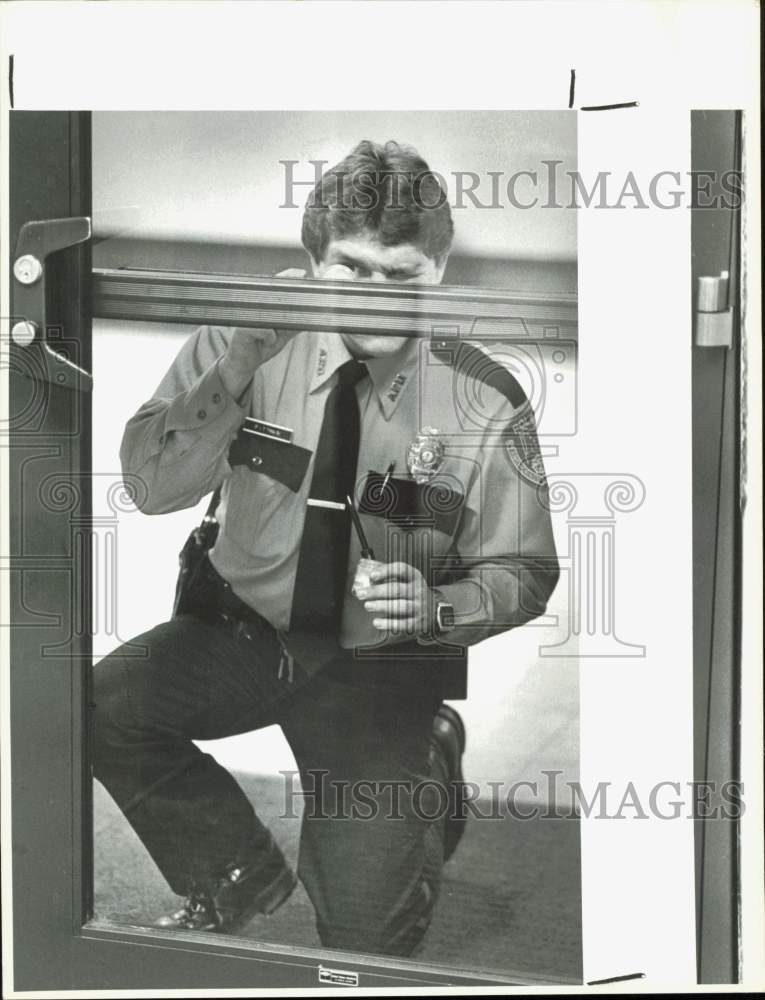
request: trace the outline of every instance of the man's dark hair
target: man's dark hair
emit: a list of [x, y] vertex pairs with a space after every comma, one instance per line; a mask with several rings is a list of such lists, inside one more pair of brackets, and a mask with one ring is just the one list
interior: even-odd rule
[[330, 240], [367, 234], [373, 235], [384, 247], [411, 243], [429, 257], [437, 259], [449, 251], [454, 229], [446, 193], [440, 181], [414, 148], [390, 140], [383, 145], [364, 139], [340, 163], [326, 172], [308, 197], [303, 218], [301, 238], [304, 246], [317, 262], [323, 259]]

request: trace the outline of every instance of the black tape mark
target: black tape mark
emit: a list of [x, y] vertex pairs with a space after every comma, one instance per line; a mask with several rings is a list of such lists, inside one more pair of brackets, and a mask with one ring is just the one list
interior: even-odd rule
[[578, 110], [585, 111], [600, 111], [636, 107], [640, 106], [638, 101], [633, 101], [629, 102], [592, 106], [583, 106]]
[[586, 985], [601, 985], [637, 979], [645, 978], [645, 973], [636, 973], [617, 976], [587, 982]]
[[[638, 101], [618, 103], [588, 106], [583, 106], [578, 110], [585, 111], [601, 111], [636, 107], [640, 106]], [[573, 68], [570, 71], [569, 103], [568, 108], [573, 110], [575, 98], [576, 72]]]
[[9, 100], [10, 108], [14, 109], [14, 81], [13, 77], [14, 71], [14, 55], [10, 53], [9, 58], [8, 87], [9, 93]]

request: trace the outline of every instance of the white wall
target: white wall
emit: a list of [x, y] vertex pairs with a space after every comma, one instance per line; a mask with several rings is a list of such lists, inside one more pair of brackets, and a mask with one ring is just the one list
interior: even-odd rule
[[[453, 212], [456, 231], [454, 252], [528, 260], [576, 260], [576, 212], [569, 208], [543, 208], [548, 192], [544, 160], [561, 160], [560, 172], [576, 168], [576, 116], [566, 111], [520, 112], [221, 112], [213, 113], [183, 112], [95, 112], [93, 116], [93, 189], [95, 235], [111, 233], [120, 219], [130, 217], [130, 237], [298, 245], [303, 204], [309, 187], [295, 187], [294, 208], [280, 208], [285, 202], [285, 174], [279, 160], [297, 160], [295, 180], [313, 178], [312, 158], [335, 164], [361, 139], [396, 140], [416, 146], [432, 168], [446, 177], [451, 205], [456, 201], [454, 173], [473, 171], [483, 179], [476, 192], [481, 204], [491, 204], [489, 171], [502, 172], [506, 178], [521, 170], [535, 170], [539, 173], [538, 206], [523, 210], [513, 209], [503, 196], [502, 208], [479, 210], [465, 197]], [[532, 200], [531, 181], [520, 179], [516, 197], [524, 202]], [[567, 190], [560, 190], [559, 199], [566, 202]]]

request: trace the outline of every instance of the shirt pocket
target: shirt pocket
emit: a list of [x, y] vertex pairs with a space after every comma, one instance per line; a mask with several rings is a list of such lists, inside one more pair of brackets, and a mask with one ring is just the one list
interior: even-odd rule
[[465, 504], [465, 490], [460, 480], [455, 475], [439, 474], [426, 483], [418, 483], [411, 479], [395, 478], [370, 470], [364, 481], [359, 502], [359, 510], [364, 513], [383, 518], [404, 532], [430, 530], [444, 538], [451, 539], [457, 532]]
[[243, 466], [250, 471], [257, 473], [281, 484], [294, 493], [300, 492], [312, 455], [311, 451], [298, 445], [262, 435], [251, 433], [241, 429], [237, 437], [231, 444], [228, 457], [229, 464], [233, 467]]
[[272, 559], [276, 550], [284, 551], [289, 549], [297, 515], [301, 507], [300, 495], [312, 455], [311, 451], [300, 446], [256, 435], [247, 435], [240, 433], [231, 446], [228, 457], [232, 470], [221, 518], [224, 532], [239, 546], [250, 553]]

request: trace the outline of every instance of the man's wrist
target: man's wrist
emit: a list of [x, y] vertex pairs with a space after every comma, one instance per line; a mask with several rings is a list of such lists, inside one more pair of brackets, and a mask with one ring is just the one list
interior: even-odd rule
[[439, 636], [446, 634], [454, 629], [455, 625], [455, 613], [453, 605], [442, 591], [436, 588], [431, 588], [431, 625], [432, 635]]
[[218, 362], [218, 373], [222, 384], [227, 393], [238, 403], [246, 390], [253, 378], [253, 371], [249, 372], [235, 361], [227, 351]]

